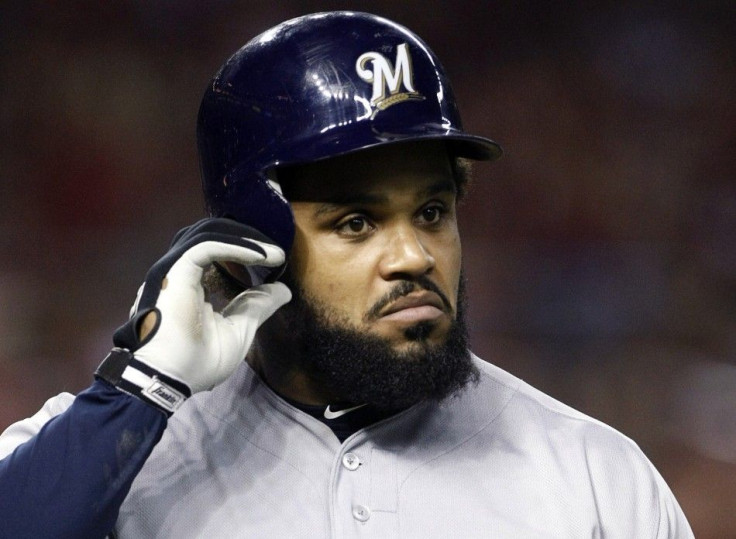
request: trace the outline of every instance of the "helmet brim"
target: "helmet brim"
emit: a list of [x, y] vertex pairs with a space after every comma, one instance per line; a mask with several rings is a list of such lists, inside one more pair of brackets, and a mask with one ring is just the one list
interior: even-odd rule
[[[317, 138], [301, 141], [293, 147], [294, 151], [288, 158], [269, 164], [273, 166], [284, 166], [297, 165], [342, 156], [391, 144], [427, 141], [444, 141], [451, 156], [480, 161], [493, 161], [501, 157], [503, 151], [500, 145], [491, 139], [469, 134], [456, 129], [424, 125], [421, 129], [398, 133], [357, 130], [350, 135], [351, 143], [346, 145], [343, 136], [331, 138], [323, 134]], [[344, 128], [340, 134], [345, 135]], [[355, 138], [360, 138], [359, 143]]]

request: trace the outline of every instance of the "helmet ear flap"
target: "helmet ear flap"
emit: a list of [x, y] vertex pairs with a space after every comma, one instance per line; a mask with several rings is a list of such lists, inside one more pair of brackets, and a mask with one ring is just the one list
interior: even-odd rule
[[256, 229], [271, 239], [276, 244], [288, 253], [292, 245], [295, 232], [294, 218], [289, 204], [282, 194], [278, 182], [268, 177], [267, 173], [255, 172], [247, 166], [238, 166], [230, 171], [223, 180], [224, 190], [220, 195], [218, 216], [229, 217]]

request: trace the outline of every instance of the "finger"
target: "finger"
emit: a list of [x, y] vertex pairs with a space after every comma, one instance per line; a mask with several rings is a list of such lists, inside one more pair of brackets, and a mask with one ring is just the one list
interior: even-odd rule
[[228, 241], [206, 241], [196, 244], [187, 251], [184, 256], [197, 265], [204, 268], [216, 261], [228, 261], [246, 265], [260, 265], [274, 267], [283, 264], [285, 257], [283, 250], [273, 245], [244, 238], [228, 238]]
[[228, 218], [206, 218], [178, 232], [172, 243], [172, 247], [178, 247], [189, 243], [193, 240], [200, 241], [215, 239], [219, 236], [239, 237], [246, 238], [273, 244], [276, 243], [256, 229], [250, 226]]
[[256, 328], [266, 320], [279, 308], [290, 301], [292, 296], [291, 292], [287, 286], [279, 282], [264, 284], [249, 289], [238, 295], [223, 309], [222, 314], [226, 319], [239, 326], [255, 326]]
[[197, 244], [192, 247], [178, 260], [171, 267], [167, 275], [169, 280], [178, 287], [199, 287], [204, 270], [215, 261], [232, 261], [243, 265], [264, 264], [278, 264], [279, 256], [282, 261], [285, 257], [284, 253], [272, 253], [272, 259], [267, 261], [266, 256], [261, 252], [257, 252], [247, 247], [214, 241], [207, 241]]
[[254, 229], [228, 219], [207, 219], [180, 231], [170, 251], [150, 268], [145, 279], [146, 284], [136, 306], [136, 311], [149, 308], [156, 304], [165, 277], [176, 279], [175, 286], [198, 287], [205, 267], [216, 261], [230, 261], [244, 266], [255, 265], [267, 267], [277, 267], [285, 263], [285, 253], [280, 248], [271, 244], [267, 238]]
[[291, 299], [291, 291], [282, 283], [277, 282], [262, 285], [246, 290], [231, 301], [218, 318], [219, 334], [222, 351], [228, 350], [220, 355], [219, 375], [223, 380], [248, 353], [258, 327], [280, 307]]
[[130, 309], [129, 314], [129, 318], [131, 318], [137, 313], [139, 304], [145, 287], [145, 281], [138, 289], [134, 302]]
[[270, 267], [276, 267], [282, 265], [285, 261], [285, 253], [280, 247], [274, 244], [260, 241], [259, 240], [251, 239], [250, 241], [260, 246], [266, 254], [264, 261], [258, 263], [258, 265]]

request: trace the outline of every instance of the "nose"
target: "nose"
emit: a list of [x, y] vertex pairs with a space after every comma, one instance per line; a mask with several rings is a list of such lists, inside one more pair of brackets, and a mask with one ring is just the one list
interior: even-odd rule
[[380, 269], [381, 276], [387, 280], [410, 279], [430, 273], [436, 265], [435, 259], [428, 249], [419, 232], [411, 226], [402, 226], [395, 229], [387, 238], [384, 255], [381, 260]]

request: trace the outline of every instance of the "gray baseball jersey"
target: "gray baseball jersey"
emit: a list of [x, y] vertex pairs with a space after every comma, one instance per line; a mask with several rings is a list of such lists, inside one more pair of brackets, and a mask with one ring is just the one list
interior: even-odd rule
[[[665, 481], [634, 443], [617, 431], [556, 401], [495, 366], [474, 358], [482, 374], [479, 384], [443, 403], [423, 403], [354, 434], [341, 444], [326, 425], [281, 400], [244, 364], [230, 379], [212, 391], [195, 395], [171, 418], [163, 436], [132, 485], [119, 514], [116, 531], [119, 538], [164, 537], [373, 537], [377, 538], [526, 537], [690, 538], [693, 533]], [[65, 408], [54, 400], [47, 405], [48, 416]], [[36, 429], [43, 413], [24, 429], [27, 435]]]

